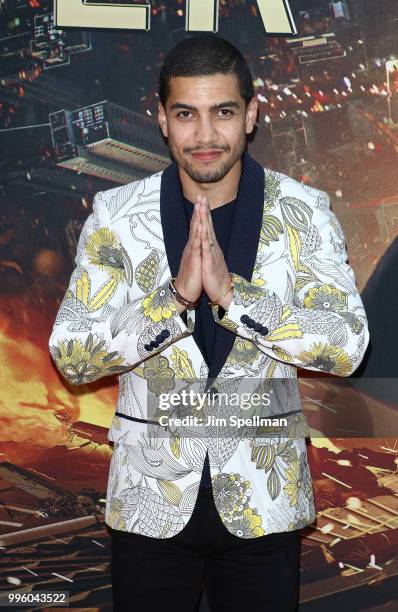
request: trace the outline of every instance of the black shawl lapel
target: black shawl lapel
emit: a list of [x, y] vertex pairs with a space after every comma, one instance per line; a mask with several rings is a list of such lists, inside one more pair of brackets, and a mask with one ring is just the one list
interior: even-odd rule
[[178, 273], [182, 254], [189, 236], [189, 229], [184, 208], [182, 197], [182, 188], [179, 175], [177, 162], [173, 161], [162, 173], [160, 195], [160, 216], [167, 258], [172, 277], [176, 277]]
[[[246, 152], [242, 157], [242, 169], [229, 242], [225, 258], [228, 270], [241, 276], [250, 282], [252, 277], [257, 253], [263, 213], [264, 199], [264, 169]], [[177, 277], [183, 250], [188, 239], [189, 231], [182, 199], [182, 189], [177, 164], [174, 160], [162, 173], [160, 197], [160, 214], [166, 253], [172, 276]], [[218, 325], [214, 341], [213, 350], [209, 366], [209, 379], [215, 379], [221, 370], [232, 348], [237, 334]]]
[[[241, 276], [250, 282], [251, 281], [257, 253], [263, 214], [264, 200], [264, 168], [246, 153], [242, 158], [242, 169], [229, 242], [225, 258], [228, 270]], [[235, 333], [217, 324], [217, 326], [208, 378], [212, 379], [216, 378], [224, 365], [227, 358], [233, 347], [236, 337]]]

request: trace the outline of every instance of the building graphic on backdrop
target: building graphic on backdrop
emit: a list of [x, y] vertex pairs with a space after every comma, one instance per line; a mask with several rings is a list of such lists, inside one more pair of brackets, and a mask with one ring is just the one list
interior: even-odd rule
[[33, 14], [28, 2], [24, 1], [17, 1], [14, 6], [18, 9], [12, 19], [5, 21], [5, 25], [0, 32], [0, 70], [0, 77], [6, 81], [45, 70], [70, 64], [72, 55], [92, 50], [90, 33], [86, 31], [73, 30], [66, 32], [55, 28], [54, 19], [54, 13], [51, 11], [40, 14]]
[[57, 165], [78, 172], [82, 172], [121, 184], [140, 179], [148, 175], [162, 170], [169, 165], [170, 159], [167, 147], [160, 137], [158, 126], [154, 120], [107, 101], [99, 103], [70, 112], [65, 110], [59, 111], [50, 115], [51, 133]]

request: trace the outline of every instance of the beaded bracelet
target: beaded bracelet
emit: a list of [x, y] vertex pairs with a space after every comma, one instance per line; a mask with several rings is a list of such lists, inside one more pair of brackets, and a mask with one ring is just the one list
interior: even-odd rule
[[226, 291], [213, 302], [209, 301], [208, 304], [209, 306], [213, 307], [219, 304], [219, 302], [230, 290], [231, 289], [233, 288], [234, 284], [232, 273], [229, 273], [230, 277], [230, 283]]
[[169, 282], [169, 287], [172, 293], [175, 297], [177, 301], [185, 306], [188, 310], [192, 310], [198, 307], [200, 303], [200, 299], [194, 302], [188, 300], [181, 295], [176, 288], [174, 284], [175, 278], [173, 276]]

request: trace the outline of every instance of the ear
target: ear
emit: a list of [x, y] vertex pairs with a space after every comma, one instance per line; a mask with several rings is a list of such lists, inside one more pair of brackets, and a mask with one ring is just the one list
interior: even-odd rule
[[257, 97], [253, 97], [247, 107], [246, 112], [246, 135], [252, 132], [257, 119], [258, 109], [258, 101]]
[[168, 136], [168, 132], [167, 119], [166, 112], [161, 102], [158, 102], [158, 122], [164, 137], [167, 138]]

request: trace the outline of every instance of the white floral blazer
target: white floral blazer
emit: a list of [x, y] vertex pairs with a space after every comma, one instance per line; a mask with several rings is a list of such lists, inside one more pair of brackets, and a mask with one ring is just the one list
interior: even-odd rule
[[[205, 456], [208, 449], [214, 501], [223, 524], [234, 536], [253, 539], [271, 533], [298, 529], [314, 522], [316, 515], [305, 441], [306, 431], [298, 392], [297, 367], [347, 378], [362, 361], [369, 339], [366, 315], [346, 253], [343, 233], [326, 193], [262, 166], [245, 153], [226, 262], [234, 281], [232, 302], [223, 317], [217, 307], [212, 308], [218, 331], [212, 363], [208, 367], [193, 337], [196, 311], [188, 311], [186, 319], [177, 313], [168, 282], [176, 274], [188, 235], [177, 165], [173, 161], [165, 170], [144, 179], [97, 193], [79, 240], [73, 273], [49, 339], [50, 353], [60, 373], [70, 384], [83, 385], [106, 376], [118, 374], [119, 385], [118, 402], [107, 438], [114, 443], [108, 482], [105, 520], [111, 528], [158, 538], [169, 538], [183, 529], [193, 512]], [[148, 399], [196, 383], [203, 391], [210, 376], [217, 391], [229, 393], [252, 381], [252, 390], [263, 389], [272, 381], [275, 401], [262, 414], [285, 414], [288, 426], [267, 436], [256, 427], [230, 428], [226, 433], [211, 425], [201, 430], [189, 426], [171, 429], [160, 425]], [[218, 410], [218, 414], [231, 415], [231, 407]]]

